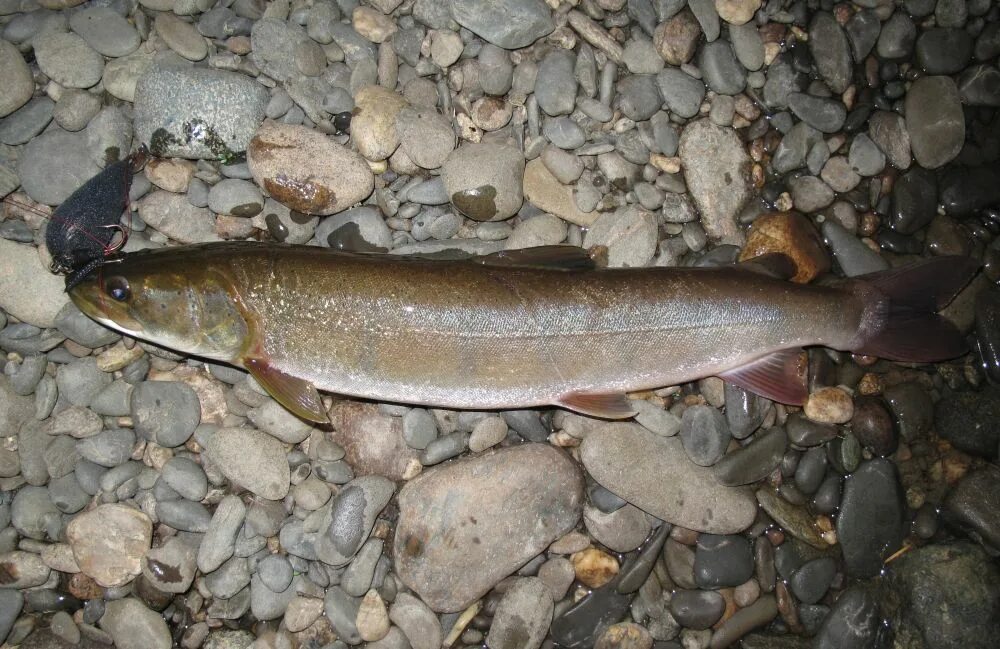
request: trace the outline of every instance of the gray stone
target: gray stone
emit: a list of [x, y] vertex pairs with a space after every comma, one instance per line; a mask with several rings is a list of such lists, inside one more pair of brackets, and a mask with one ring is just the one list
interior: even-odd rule
[[746, 84], [746, 71], [737, 59], [729, 43], [724, 40], [717, 40], [703, 45], [700, 55], [699, 63], [706, 85], [715, 92], [724, 95], [736, 95], [744, 89]]
[[259, 189], [252, 183], [241, 179], [227, 178], [212, 186], [208, 196], [208, 206], [213, 212], [241, 217], [251, 217], [260, 213], [263, 209], [264, 199]]
[[368, 475], [356, 478], [343, 487], [337, 495], [324, 509], [315, 546], [317, 556], [325, 563], [338, 567], [349, 563], [362, 546], [370, 534], [376, 518], [389, 501], [394, 491], [394, 483], [383, 476]]
[[135, 388], [131, 397], [131, 414], [136, 432], [145, 438], [165, 447], [171, 448], [179, 446], [188, 440], [200, 422], [201, 408], [197, 393], [186, 384], [178, 381], [145, 381]]
[[803, 93], [793, 92], [788, 95], [788, 106], [794, 114], [814, 128], [824, 133], [833, 133], [837, 131], [843, 126], [847, 113], [845, 106], [838, 100], [829, 98], [817, 97]]
[[701, 223], [709, 237], [731, 244], [742, 244], [743, 235], [735, 220], [736, 216], [750, 198], [749, 174], [751, 162], [738, 135], [732, 128], [717, 126], [706, 118], [686, 125], [680, 139], [679, 152], [688, 189], [701, 214]]
[[[582, 479], [576, 466], [562, 453], [546, 445], [526, 444], [456, 461], [424, 472], [405, 486], [399, 495], [400, 513], [393, 550], [394, 563], [400, 578], [434, 609], [440, 611], [458, 611], [479, 597], [577, 523], [582, 502]], [[466, 550], [458, 556], [430, 540], [446, 535]], [[447, 493], [450, 507], [445, 512], [439, 504]], [[488, 492], [480, 488], [481, 484], [494, 485]]]
[[817, 12], [809, 28], [809, 48], [818, 71], [820, 75], [832, 91], [837, 94], [843, 93], [851, 82], [852, 72], [852, 60], [847, 37], [841, 27], [831, 13]]
[[548, 587], [537, 577], [527, 577], [516, 580], [504, 594], [497, 607], [489, 633], [488, 645], [493, 648], [508, 647], [521, 647], [525, 649], [536, 649], [540, 647], [548, 632], [553, 612], [553, 604]]
[[876, 459], [864, 463], [846, 482], [836, 529], [849, 576], [862, 578], [875, 576], [882, 570], [884, 559], [900, 548], [905, 532], [905, 510], [904, 497], [895, 466], [889, 459]]
[[590, 228], [584, 238], [584, 246], [588, 248], [597, 245], [606, 246], [608, 250], [608, 266], [613, 267], [639, 267], [647, 265], [652, 259], [656, 249], [657, 237], [657, 227], [654, 214], [638, 206], [628, 206], [612, 212], [605, 212], [600, 215]]
[[135, 92], [135, 133], [141, 141], [148, 142], [153, 155], [190, 158], [227, 159], [236, 153], [245, 151], [262, 120], [269, 95], [265, 88], [246, 76], [226, 71], [198, 68], [152, 70], [139, 79]]
[[441, 625], [436, 615], [424, 602], [408, 593], [403, 592], [398, 595], [389, 610], [389, 616], [391, 621], [402, 630], [413, 649], [436, 649], [441, 646], [443, 635]]
[[117, 466], [127, 461], [131, 455], [132, 449], [135, 443], [135, 435], [130, 429], [110, 429], [88, 438], [80, 440], [76, 443], [76, 450], [84, 458], [104, 467], [112, 467]]
[[47, 32], [33, 38], [33, 45], [36, 59], [40, 68], [49, 78], [66, 87], [77, 88], [89, 88], [100, 82], [104, 69], [104, 60], [100, 53], [91, 48], [84, 39], [74, 33]]
[[890, 566], [885, 577], [882, 602], [887, 610], [888, 621], [897, 630], [896, 639], [900, 646], [938, 647], [942, 649], [986, 649], [993, 646], [1000, 629], [1000, 624], [993, 612], [1000, 602], [1000, 570], [983, 550], [972, 544], [960, 541], [924, 546], [906, 554]]
[[246, 508], [239, 496], [229, 495], [222, 499], [217, 506], [207, 530], [198, 548], [197, 561], [198, 569], [205, 573], [214, 571], [233, 554], [237, 535], [242, 528], [244, 519], [246, 515]]
[[647, 120], [660, 109], [662, 101], [657, 85], [657, 77], [651, 74], [634, 74], [618, 81], [616, 100], [618, 106], [626, 117], [638, 122]]
[[574, 107], [577, 83], [574, 74], [574, 58], [571, 52], [563, 50], [553, 50], [546, 55], [539, 65], [535, 85], [535, 95], [539, 108], [547, 114], [553, 116], [563, 115], [571, 113]]
[[461, 25], [492, 44], [505, 49], [518, 49], [530, 45], [553, 30], [555, 25], [552, 19], [550, 9], [540, 0], [450, 0], [451, 16]]
[[[34, 82], [29, 68], [20, 52], [13, 44], [5, 40], [0, 39], [0, 84], [5, 90], [0, 101], [0, 117], [8, 115], [22, 106], [31, 98], [34, 88]], [[5, 634], [0, 633], [0, 638]]]
[[[749, 526], [756, 512], [756, 505], [750, 490], [722, 486], [716, 480], [710, 469], [698, 466], [688, 459], [680, 439], [659, 437], [634, 424], [608, 424], [590, 434], [581, 445], [581, 459], [588, 472], [603, 486], [636, 506], [665, 521], [691, 529], [719, 534], [735, 533]], [[671, 475], [674, 479], [667, 481], [656, 476]]]
[[141, 42], [139, 34], [133, 25], [128, 22], [122, 15], [108, 7], [94, 6], [72, 14], [69, 19], [69, 25], [88, 45], [102, 55], [114, 58], [125, 56], [136, 50]]
[[55, 105], [51, 99], [43, 96], [32, 99], [8, 116], [0, 124], [0, 142], [9, 145], [21, 145], [26, 143], [43, 131], [49, 124], [53, 118]]
[[917, 33], [916, 27], [905, 11], [896, 11], [883, 25], [875, 48], [879, 56], [884, 59], [903, 59], [909, 56], [913, 49]]
[[212, 462], [233, 482], [264, 498], [275, 500], [283, 498], [288, 492], [290, 472], [283, 444], [266, 433], [246, 428], [224, 428], [215, 432], [205, 450]]
[[965, 140], [965, 121], [957, 86], [949, 76], [926, 76], [914, 81], [907, 94], [905, 102], [906, 112], [905, 122], [914, 157], [921, 166], [928, 169], [935, 169], [954, 159], [959, 153]]
[[444, 185], [452, 203], [460, 212], [477, 221], [496, 221], [508, 219], [519, 210], [523, 201], [524, 158], [521, 152], [512, 146], [482, 142], [463, 144], [450, 154], [442, 167], [441, 174]]
[[748, 445], [727, 454], [713, 466], [713, 472], [719, 483], [728, 486], [735, 486], [754, 483], [767, 477], [779, 465], [788, 445], [787, 435], [782, 427], [774, 427], [761, 433]]
[[156, 506], [156, 514], [159, 522], [179, 530], [198, 533], [205, 533], [208, 529], [212, 516], [204, 506], [200, 503], [182, 499], [175, 500], [160, 500]]
[[123, 649], [170, 649], [173, 645], [170, 632], [164, 619], [157, 613], [149, 609], [137, 599], [128, 598], [107, 602], [104, 616], [100, 620], [100, 625], [113, 639], [116, 647]]
[[47, 132], [33, 139], [26, 145], [17, 165], [17, 172], [24, 190], [32, 199], [51, 205], [62, 203], [73, 192], [101, 170], [92, 160], [86, 145], [84, 132], [72, 133], [53, 127]]

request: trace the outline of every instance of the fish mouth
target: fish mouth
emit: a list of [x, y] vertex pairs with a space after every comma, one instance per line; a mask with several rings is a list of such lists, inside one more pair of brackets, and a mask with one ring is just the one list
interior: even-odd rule
[[81, 311], [93, 320], [109, 328], [134, 337], [142, 336], [142, 326], [129, 315], [125, 304], [115, 301], [105, 294], [96, 281], [91, 280], [74, 286], [69, 292], [70, 298]]

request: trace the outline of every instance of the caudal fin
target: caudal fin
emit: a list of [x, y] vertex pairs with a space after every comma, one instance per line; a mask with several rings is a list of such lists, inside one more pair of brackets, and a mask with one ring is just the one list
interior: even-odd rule
[[974, 276], [980, 266], [976, 261], [968, 257], [948, 256], [935, 258], [894, 269], [873, 273], [855, 278], [876, 289], [877, 304], [869, 322], [872, 329], [856, 352], [904, 362], [934, 362], [962, 356], [968, 349], [962, 335], [952, 323], [938, 314]]

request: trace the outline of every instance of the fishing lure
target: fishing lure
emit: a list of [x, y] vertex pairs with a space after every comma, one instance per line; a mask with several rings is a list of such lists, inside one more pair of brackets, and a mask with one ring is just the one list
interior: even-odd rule
[[129, 228], [120, 223], [122, 214], [126, 209], [133, 175], [144, 166], [148, 156], [147, 148], [143, 146], [124, 159], [110, 165], [86, 182], [65, 200], [49, 218], [45, 236], [46, 246], [52, 258], [51, 269], [54, 273], [67, 275], [66, 290], [70, 290], [96, 269], [114, 258], [128, 240]]

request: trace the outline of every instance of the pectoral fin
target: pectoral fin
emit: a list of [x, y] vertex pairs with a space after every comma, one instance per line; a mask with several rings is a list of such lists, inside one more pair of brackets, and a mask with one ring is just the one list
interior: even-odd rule
[[808, 397], [808, 366], [806, 353], [802, 349], [794, 348], [773, 353], [745, 365], [717, 375], [721, 378], [754, 393], [784, 404], [803, 405]]
[[637, 413], [624, 393], [591, 393], [575, 392], [562, 396], [555, 405], [586, 415], [609, 419], [625, 419], [633, 416]]
[[285, 408], [300, 418], [317, 423], [328, 423], [328, 417], [324, 411], [318, 392], [310, 382], [289, 375], [271, 366], [266, 360], [258, 358], [246, 358], [243, 362], [244, 366], [264, 389]]

